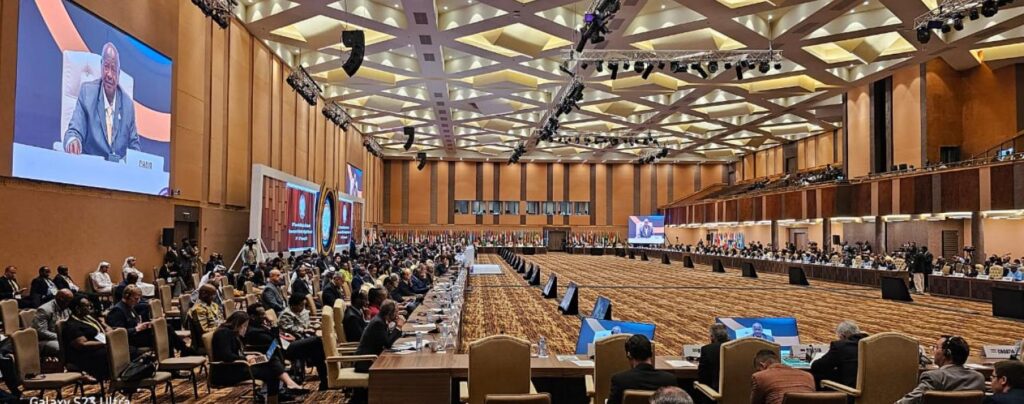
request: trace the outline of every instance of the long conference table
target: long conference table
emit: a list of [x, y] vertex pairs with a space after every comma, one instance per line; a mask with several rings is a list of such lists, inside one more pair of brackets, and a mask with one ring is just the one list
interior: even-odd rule
[[495, 254], [500, 250], [504, 248], [508, 248], [518, 254], [527, 255], [547, 254], [548, 250], [547, 246], [521, 246], [523, 245], [515, 246], [500, 246], [486, 245], [484, 246], [479, 246], [475, 247], [478, 253]]
[[[660, 260], [663, 255], [667, 255], [671, 261], [681, 262], [688, 257], [695, 264], [712, 266], [717, 259], [724, 267], [741, 268], [745, 264], [751, 264], [757, 272], [787, 274], [789, 269], [793, 267], [801, 268], [809, 279], [865, 286], [880, 287], [881, 277], [897, 277], [909, 283], [910, 273], [906, 271], [880, 270], [850, 267], [841, 265], [827, 265], [708, 254], [653, 248], [631, 248], [638, 259], [645, 252], [650, 260]], [[1014, 282], [995, 279], [984, 279], [950, 276], [929, 275], [927, 292], [934, 295], [980, 301], [991, 302], [993, 287], [1024, 291], [1024, 282]]]
[[[443, 352], [434, 352], [430, 347], [418, 352], [404, 353], [386, 352], [377, 359], [369, 371], [369, 402], [375, 404], [402, 403], [419, 403], [430, 404], [458, 402], [458, 381], [467, 379], [469, 371], [469, 355], [458, 353], [459, 346], [470, 341], [460, 341], [462, 334], [461, 329], [455, 329], [456, 345]], [[553, 354], [549, 357], [541, 358], [535, 356], [531, 358], [531, 376], [538, 390], [551, 393], [558, 403], [586, 403], [582, 380], [585, 376], [593, 373], [593, 367], [574, 363], [573, 356]], [[675, 375], [681, 387], [688, 388], [697, 377], [697, 360], [675, 356], [659, 356], [655, 358], [655, 369], [667, 371]], [[429, 323], [429, 315], [440, 306], [441, 296], [437, 291], [431, 291], [424, 297], [424, 301], [411, 314], [402, 331], [410, 333], [416, 330], [416, 326]], [[987, 376], [995, 360], [972, 356], [968, 363], [982, 365], [977, 369]], [[433, 343], [440, 337], [437, 333], [424, 334], [424, 340]], [[414, 341], [415, 336], [399, 339], [396, 344]], [[453, 276], [447, 280], [453, 282], [459, 277]], [[464, 286], [469, 282], [463, 277]], [[845, 278], [863, 280], [868, 278]], [[581, 355], [574, 358], [587, 359]], [[706, 258], [691, 257], [702, 260]]]

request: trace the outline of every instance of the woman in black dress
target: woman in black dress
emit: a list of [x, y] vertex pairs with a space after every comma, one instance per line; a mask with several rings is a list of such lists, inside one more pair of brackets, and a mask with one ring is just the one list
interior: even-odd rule
[[[234, 313], [214, 331], [211, 345], [213, 361], [218, 363], [211, 365], [211, 381], [214, 385], [227, 386], [235, 385], [247, 380], [253, 379], [262, 380], [267, 388], [267, 394], [271, 396], [278, 395], [280, 382], [284, 382], [286, 389], [281, 398], [283, 402], [295, 396], [305, 395], [310, 391], [303, 388], [292, 380], [285, 371], [284, 365], [277, 354], [268, 359], [262, 355], [246, 355], [243, 351], [242, 339], [247, 333], [249, 317], [245, 312], [238, 311]], [[249, 366], [238, 361], [246, 362]]]
[[105, 332], [110, 331], [104, 325], [91, 315], [94, 307], [87, 297], [78, 294], [72, 302], [70, 307], [71, 313], [68, 320], [63, 325], [62, 334], [64, 341], [60, 342], [66, 347], [66, 361], [80, 370], [99, 380], [109, 379], [109, 363], [108, 359]]

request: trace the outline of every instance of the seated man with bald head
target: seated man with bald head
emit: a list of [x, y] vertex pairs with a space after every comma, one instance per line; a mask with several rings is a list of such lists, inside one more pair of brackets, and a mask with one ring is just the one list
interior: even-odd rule
[[272, 269], [268, 275], [267, 283], [262, 292], [261, 297], [261, 302], [266, 309], [272, 309], [276, 314], [283, 313], [286, 307], [286, 302], [281, 288], [285, 285], [285, 280], [279, 269]]
[[39, 343], [40, 351], [43, 356], [55, 357], [59, 356], [59, 344], [56, 332], [56, 324], [60, 321], [67, 320], [70, 313], [69, 308], [74, 296], [70, 290], [66, 289], [61, 289], [57, 291], [54, 299], [41, 305], [36, 311], [32, 326], [37, 332]]

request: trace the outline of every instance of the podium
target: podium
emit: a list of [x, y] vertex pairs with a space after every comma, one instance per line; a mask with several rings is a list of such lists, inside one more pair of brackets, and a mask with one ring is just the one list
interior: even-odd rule
[[906, 281], [902, 277], [892, 274], [883, 273], [880, 277], [882, 295], [882, 299], [912, 302], [913, 300], [910, 294]]
[[799, 267], [789, 267], [788, 270], [789, 280], [789, 284], [793, 285], [804, 286], [810, 286], [807, 278], [803, 268]]

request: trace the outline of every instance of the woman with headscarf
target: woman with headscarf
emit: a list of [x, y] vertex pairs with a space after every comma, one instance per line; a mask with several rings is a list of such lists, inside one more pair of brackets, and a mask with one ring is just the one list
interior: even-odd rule
[[123, 279], [127, 279], [129, 273], [135, 273], [138, 277], [138, 281], [134, 284], [139, 287], [144, 297], [151, 297], [155, 296], [155, 285], [143, 282], [144, 276], [142, 272], [135, 267], [136, 262], [135, 257], [130, 256], [125, 259], [122, 268], [122, 273]]

